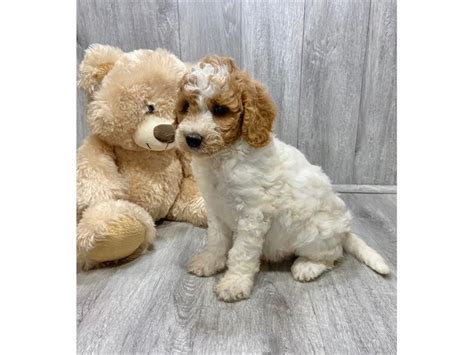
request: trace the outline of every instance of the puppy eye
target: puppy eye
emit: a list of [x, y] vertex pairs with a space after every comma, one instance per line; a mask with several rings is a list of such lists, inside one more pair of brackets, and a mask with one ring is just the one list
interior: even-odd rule
[[229, 111], [229, 109], [227, 107], [218, 105], [214, 105], [212, 109], [213, 114], [217, 116], [222, 116], [228, 113]]
[[155, 112], [155, 106], [151, 104], [150, 104], [148, 105], [147, 106], [147, 114], [150, 114]]
[[180, 112], [183, 114], [187, 113], [189, 108], [189, 102], [185, 101], [187, 102], [185, 102], [182, 104]]

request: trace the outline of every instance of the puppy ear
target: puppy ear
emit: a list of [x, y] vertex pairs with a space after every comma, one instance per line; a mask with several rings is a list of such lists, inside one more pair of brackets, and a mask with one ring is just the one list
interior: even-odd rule
[[79, 67], [79, 80], [78, 84], [80, 88], [84, 90], [88, 95], [92, 95], [94, 91], [98, 89], [103, 79], [113, 67], [115, 63], [124, 53], [118, 48], [106, 45], [92, 44], [85, 52], [84, 58]]
[[271, 136], [273, 122], [276, 117], [277, 110], [272, 100], [265, 87], [260, 83], [249, 78], [246, 73], [244, 79], [242, 82], [244, 86], [242, 90], [242, 99], [244, 110], [243, 114], [242, 135], [249, 145], [256, 148], [263, 147], [269, 143]]

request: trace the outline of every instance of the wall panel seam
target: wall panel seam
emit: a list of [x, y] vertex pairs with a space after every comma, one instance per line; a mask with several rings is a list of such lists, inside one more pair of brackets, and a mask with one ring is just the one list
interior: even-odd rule
[[366, 82], [366, 76], [368, 69], [368, 55], [369, 51], [371, 22], [372, 14], [372, 0], [369, 0], [369, 10], [367, 27], [366, 34], [366, 38], [364, 56], [364, 61], [362, 75], [360, 94], [359, 107], [356, 128], [356, 138], [354, 144], [354, 150], [352, 172], [351, 183], [355, 183], [355, 175], [357, 158], [357, 154], [359, 143], [361, 126], [360, 121], [362, 120], [363, 110], [364, 97]]
[[180, 13], [179, 8], [180, 0], [176, 0], [177, 17], [178, 27], [178, 43], [179, 53], [179, 57], [182, 61], [182, 52], [181, 47], [182, 49], [181, 40], [181, 30]]
[[242, 23], [243, 9], [242, 5], [243, 1], [239, 1], [240, 17], [239, 21], [240, 29], [240, 42], [239, 61], [239, 65], [242, 66], [243, 64], [243, 30]]
[[297, 121], [296, 144], [296, 148], [300, 149], [299, 148], [299, 142], [300, 124], [301, 106], [302, 86], [303, 74], [302, 76], [303, 68], [304, 46], [305, 31], [306, 11], [306, 1], [308, 0], [305, 0], [303, 4], [303, 17], [301, 47], [300, 63], [300, 67], [299, 80], [300, 80], [299, 87], [298, 110]]

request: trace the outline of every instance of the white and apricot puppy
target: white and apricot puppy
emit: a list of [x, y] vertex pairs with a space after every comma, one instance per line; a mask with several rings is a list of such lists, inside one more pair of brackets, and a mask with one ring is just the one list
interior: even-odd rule
[[282, 142], [272, 135], [272, 125], [276, 115], [276, 109], [265, 88], [238, 68], [231, 58], [211, 56], [203, 59], [184, 76], [180, 84], [177, 111], [178, 128], [176, 136], [179, 146], [192, 154], [192, 167], [207, 205], [209, 226], [206, 249], [189, 262], [188, 271], [199, 276], [209, 276], [228, 269], [215, 288], [218, 298], [225, 301], [236, 301], [250, 296], [256, 274], [259, 270], [261, 257], [274, 262], [293, 255], [297, 256], [291, 269], [293, 277], [299, 281], [310, 281], [332, 267], [335, 261], [341, 257], [344, 249], [382, 275], [390, 272], [382, 257], [351, 232], [350, 225], [351, 216], [344, 203], [332, 189], [328, 178], [318, 166], [311, 165], [297, 149]]

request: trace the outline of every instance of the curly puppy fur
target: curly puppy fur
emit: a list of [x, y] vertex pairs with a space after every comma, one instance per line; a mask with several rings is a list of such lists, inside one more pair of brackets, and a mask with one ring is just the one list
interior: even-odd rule
[[342, 256], [344, 249], [382, 275], [390, 272], [382, 257], [351, 232], [350, 226], [351, 216], [344, 203], [332, 189], [329, 179], [318, 166], [311, 165], [301, 152], [275, 138], [271, 132], [276, 113], [275, 107], [265, 88], [238, 68], [232, 59], [213, 56], [204, 58], [185, 75], [180, 84], [177, 112], [177, 138], [179, 146], [193, 154], [192, 167], [208, 208], [208, 233], [206, 250], [192, 258], [188, 265], [188, 271], [199, 276], [209, 276], [228, 268], [214, 289], [218, 298], [225, 301], [236, 301], [250, 296], [256, 274], [262, 257], [270, 261], [278, 261], [289, 256], [297, 255], [290, 272], [297, 281], [311, 281], [333, 266], [334, 262]]
[[77, 255], [79, 267], [86, 269], [128, 261], [146, 251], [155, 236], [154, 222], [163, 218], [206, 226], [207, 216], [205, 206], [191, 171], [189, 155], [177, 150], [175, 139], [174, 114], [177, 98], [178, 83], [186, 70], [185, 64], [166, 50], [137, 50], [126, 54], [117, 48], [103, 45], [92, 45], [86, 52], [79, 69], [79, 85], [88, 96], [87, 119], [92, 134], [84, 140], [77, 153]]

